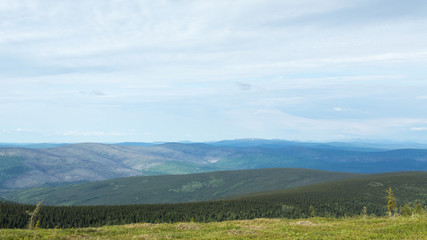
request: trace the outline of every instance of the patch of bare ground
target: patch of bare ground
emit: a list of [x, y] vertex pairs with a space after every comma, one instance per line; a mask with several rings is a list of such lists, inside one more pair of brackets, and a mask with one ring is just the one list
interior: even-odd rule
[[254, 230], [261, 230], [265, 229], [265, 223], [268, 221], [272, 221], [272, 219], [266, 220], [268, 219], [264, 219], [260, 218], [259, 219], [249, 220], [243, 220], [242, 222], [246, 228]]
[[290, 223], [290, 225], [294, 225], [307, 226], [317, 226], [319, 225], [310, 221], [297, 221], [299, 222]]
[[138, 223], [134, 224], [131, 224], [122, 226], [125, 228], [131, 229], [138, 228], [150, 228], [155, 224], [147, 223]]
[[181, 230], [199, 230], [200, 228], [201, 227], [197, 224], [193, 223], [179, 223], [175, 225], [176, 229]]
[[153, 236], [154, 235], [147, 234], [143, 234], [141, 235], [135, 235], [131, 238], [133, 239], [137, 239], [148, 240], [159, 239]]
[[260, 225], [251, 225], [247, 227], [250, 229], [258, 230], [262, 230], [266, 228]]
[[231, 235], [240, 235], [242, 236], [255, 234], [256, 233], [251, 231], [237, 230], [229, 230], [227, 233]]
[[[79, 239], [90, 239], [91, 237], [92, 236], [80, 235], [74, 235], [72, 236], [66, 236], [62, 239], [72, 240]], [[33, 239], [38, 239], [36, 238], [35, 238]]]

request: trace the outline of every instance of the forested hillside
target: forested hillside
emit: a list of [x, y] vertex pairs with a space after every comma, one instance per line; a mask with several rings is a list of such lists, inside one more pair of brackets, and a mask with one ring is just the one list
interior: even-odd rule
[[280, 168], [276, 169], [268, 169], [225, 171], [195, 174], [151, 176], [144, 176], [123, 178], [87, 183], [53, 187], [47, 187], [19, 190], [5, 196], [12, 201], [34, 204], [42, 200], [49, 205], [116, 205], [150, 203], [169, 203], [197, 201], [218, 199], [229, 196], [245, 194], [263, 191], [284, 189], [316, 183], [356, 177], [364, 174], [343, 173], [315, 170], [288, 168]]
[[[227, 200], [189, 203], [171, 204], [105, 206], [58, 207], [42, 206], [38, 219], [42, 228], [52, 228], [56, 226], [63, 228], [97, 226], [143, 222], [151, 223], [192, 221], [205, 222], [244, 219], [265, 218], [302, 218], [314, 215], [319, 216], [330, 216], [335, 217], [360, 215], [365, 207], [367, 215], [374, 214], [380, 216], [386, 215], [387, 197], [386, 189], [391, 187], [396, 197], [396, 201], [399, 207], [409, 203], [413, 204], [417, 201], [425, 205], [427, 198], [427, 172], [404, 172], [400, 173], [378, 174], [378, 175], [318, 184], [280, 191], [244, 196]], [[0, 223], [2, 228], [21, 228], [26, 227], [29, 219], [28, 211], [32, 212], [36, 206], [5, 203], [0, 203]]]
[[49, 148], [32, 148], [10, 147], [0, 148], [0, 194], [13, 189], [94, 181], [123, 177], [145, 175], [182, 174], [232, 170], [291, 167], [296, 168], [307, 168], [331, 171], [363, 173], [372, 173], [379, 172], [427, 170], [427, 150], [417, 149], [381, 150], [357, 147], [319, 144], [285, 143], [274, 143], [249, 146], [231, 142], [223, 142], [218, 144], [190, 143], [169, 143], [146, 146], [135, 146], [131, 143], [123, 145], [87, 143], [62, 145]]

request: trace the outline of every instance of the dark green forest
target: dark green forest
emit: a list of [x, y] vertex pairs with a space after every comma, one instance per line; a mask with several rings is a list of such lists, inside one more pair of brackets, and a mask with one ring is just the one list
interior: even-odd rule
[[116, 205], [173, 203], [217, 200], [227, 197], [264, 191], [280, 190], [317, 183], [365, 176], [364, 174], [344, 173], [307, 169], [285, 168], [269, 169], [244, 170], [232, 171], [222, 171], [207, 173], [193, 174], [131, 177], [62, 186], [52, 186], [19, 190], [9, 193], [6, 198], [15, 202], [27, 204], [35, 204], [43, 200], [45, 205], [60, 205], [64, 206], [87, 205]]
[[[366, 207], [366, 214], [372, 214], [380, 216], [386, 215], [387, 197], [386, 190], [391, 187], [396, 197], [397, 204], [401, 207], [409, 203], [413, 204], [416, 200], [425, 206], [427, 199], [427, 172], [403, 172], [401, 173], [392, 173], [354, 179], [317, 184], [280, 191], [268, 192], [243, 196], [236, 198], [217, 201], [171, 204], [124, 205], [116, 206], [75, 206], [71, 207], [43, 206], [37, 218], [41, 228], [71, 228], [123, 224], [143, 222], [152, 223], [196, 221], [201, 222], [262, 218], [305, 218], [313, 215], [335, 217], [352, 216], [361, 214], [364, 207]], [[26, 228], [29, 220], [29, 212], [34, 211], [35, 205], [24, 205], [13, 203], [0, 203], [0, 228]]]

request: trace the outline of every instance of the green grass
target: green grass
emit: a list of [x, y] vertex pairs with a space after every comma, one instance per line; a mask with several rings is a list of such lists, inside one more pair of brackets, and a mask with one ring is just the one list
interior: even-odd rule
[[191, 222], [170, 224], [166, 223], [160, 224], [136, 224], [117, 226], [108, 226], [96, 228], [61, 229], [42, 229], [34, 230], [4, 229], [0, 230], [0, 239], [106, 239], [220, 239], [427, 239], [427, 215], [416, 215], [408, 217], [397, 217], [393, 218], [383, 217], [326, 218], [314, 218], [290, 220], [286, 219], [263, 219], [202, 223], [195, 223]]

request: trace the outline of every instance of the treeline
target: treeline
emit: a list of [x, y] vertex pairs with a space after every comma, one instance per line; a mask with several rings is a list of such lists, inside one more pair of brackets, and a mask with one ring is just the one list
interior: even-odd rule
[[[309, 205], [305, 208], [288, 205], [279, 202], [265, 201], [256, 201], [235, 200], [231, 201], [222, 201], [178, 204], [144, 205], [104, 206], [64, 207], [43, 206], [36, 218], [41, 228], [72, 228], [109, 225], [124, 224], [141, 222], [152, 223], [175, 222], [186, 222], [190, 221], [205, 222], [230, 220], [259, 218], [263, 217], [268, 218], [302, 218], [310, 216]], [[0, 204], [0, 228], [26, 228], [30, 218], [28, 213], [34, 211], [36, 206], [6, 203]], [[332, 207], [324, 205], [315, 207], [320, 215], [337, 216], [342, 216], [344, 212], [348, 212], [350, 206]], [[359, 213], [362, 209], [355, 209], [349, 212]], [[381, 210], [385, 213], [385, 209]]]
[[[388, 175], [318, 184], [292, 189], [248, 195], [233, 199], [217, 201], [171, 204], [124, 205], [116, 206], [74, 206], [70, 207], [48, 206], [43, 206], [33, 220], [36, 226], [43, 228], [73, 228], [136, 223], [163, 223], [197, 221], [204, 222], [260, 218], [304, 218], [312, 216], [336, 217], [351, 216], [363, 214], [380, 216], [384, 216], [387, 211], [387, 189], [392, 188], [395, 195], [398, 208], [407, 213], [408, 206], [414, 206], [413, 202], [418, 201], [417, 208], [424, 211], [424, 207], [427, 202], [427, 173], [404, 173], [402, 174]], [[0, 203], [0, 228], [26, 228], [32, 214], [37, 206], [12, 203]]]
[[[285, 202], [279, 201], [271, 201], [266, 200], [237, 200], [193, 203], [177, 204], [145, 205], [103, 206], [93, 206], [65, 207], [43, 206], [35, 219], [38, 223], [37, 225], [42, 228], [69, 228], [92, 227], [107, 225], [112, 225], [136, 223], [159, 223], [186, 222], [190, 221], [205, 222], [261, 218], [305, 218], [313, 215], [313, 208], [315, 211], [314, 215], [320, 216], [337, 217], [359, 215], [365, 206], [361, 203], [353, 202], [341, 202], [303, 201], [291, 204], [292, 198]], [[0, 228], [27, 228], [31, 212], [36, 208], [32, 205], [25, 205], [9, 203], [2, 203], [0, 206]], [[374, 214], [380, 216], [386, 215], [386, 200], [381, 206], [373, 205], [366, 206], [367, 214]]]

